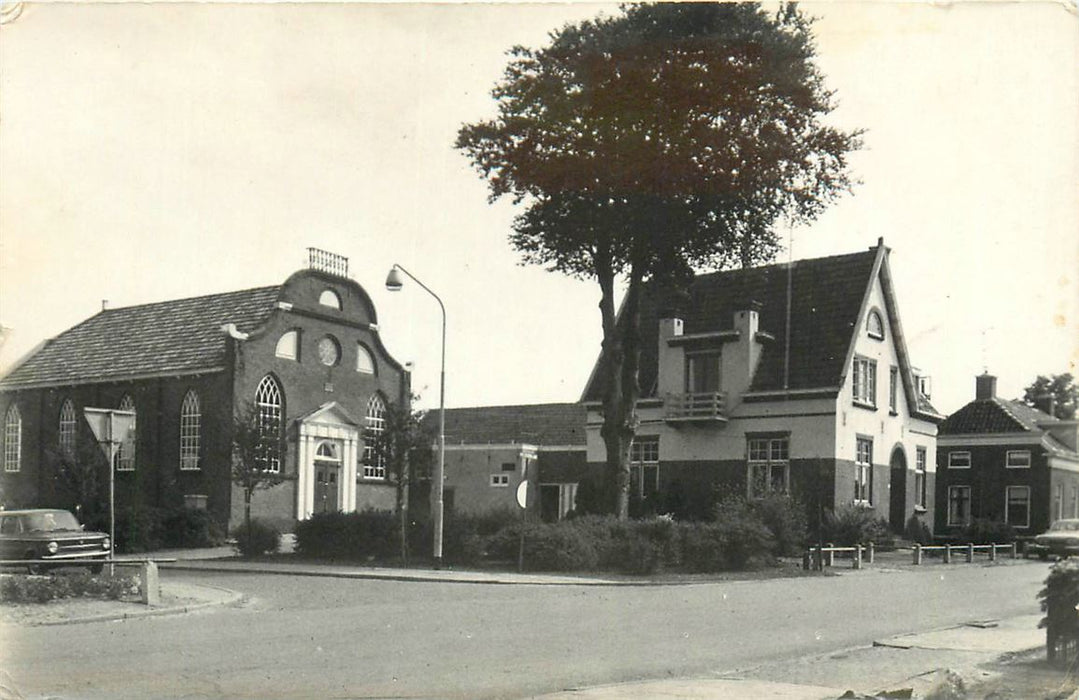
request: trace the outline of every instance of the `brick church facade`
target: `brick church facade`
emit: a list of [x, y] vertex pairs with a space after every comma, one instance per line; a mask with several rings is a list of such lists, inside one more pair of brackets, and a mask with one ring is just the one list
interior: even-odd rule
[[347, 259], [311, 248], [309, 265], [279, 285], [122, 308], [104, 310], [43, 344], [0, 380], [0, 409], [3, 467], [0, 471], [0, 506], [6, 508], [78, 504], [79, 485], [61, 474], [61, 465], [97, 461], [99, 472], [106, 467], [82, 413], [86, 407], [129, 410], [136, 414], [136, 426], [116, 462], [116, 510], [140, 506], [162, 508], [186, 506], [207, 509], [218, 523], [232, 528], [242, 521], [243, 497], [231, 478], [234, 415], [254, 410], [267, 427], [281, 431], [286, 449], [269, 460], [268, 468], [280, 473], [281, 483], [254, 496], [252, 514], [284, 528], [321, 510], [393, 509], [394, 492], [370, 440], [382, 430], [386, 405], [408, 405], [410, 374], [386, 350], [380, 338], [376, 312], [369, 295], [347, 274]]

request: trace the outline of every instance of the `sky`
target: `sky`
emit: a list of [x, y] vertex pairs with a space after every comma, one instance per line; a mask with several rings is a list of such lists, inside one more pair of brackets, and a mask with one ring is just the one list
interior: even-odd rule
[[[411, 362], [420, 407], [438, 406], [441, 316], [434, 300], [414, 284], [393, 294], [383, 288], [387, 270], [397, 262], [441, 296], [447, 310], [447, 407], [577, 401], [600, 349], [599, 287], [521, 263], [507, 241], [515, 208], [510, 202], [488, 202], [486, 185], [452, 144], [460, 125], [494, 116], [491, 93], [514, 43], [538, 48], [565, 23], [618, 12], [614, 4], [26, 4], [16, 18], [0, 27], [0, 325], [5, 327], [0, 372], [42, 341], [99, 312], [103, 300], [116, 307], [280, 283], [305, 264], [309, 245], [348, 256], [351, 274], [374, 299], [386, 348], [401, 362]], [[975, 376], [987, 370], [999, 377], [999, 394], [1015, 398], [1036, 375], [1076, 371], [1079, 348], [1079, 21], [1074, 3], [812, 3], [820, 66], [839, 103], [831, 121], [840, 128], [866, 128], [865, 147], [851, 158], [859, 185], [815, 222], [790, 231], [791, 256], [797, 259], [865, 250], [882, 236], [889, 247], [901, 318], [913, 363], [933, 377], [933, 402], [944, 414], [973, 399]]]

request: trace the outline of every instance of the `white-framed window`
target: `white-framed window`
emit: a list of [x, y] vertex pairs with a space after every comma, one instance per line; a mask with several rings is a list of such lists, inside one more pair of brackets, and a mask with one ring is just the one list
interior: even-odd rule
[[[136, 419], [132, 421], [130, 429], [128, 434], [119, 445], [119, 449], [117, 453], [117, 465], [116, 467], [118, 471], [134, 471], [136, 467], [136, 427], [137, 415]], [[125, 394], [119, 403], [118, 410], [125, 411], [136, 413], [135, 402], [130, 394]]]
[[923, 509], [927, 507], [927, 448], [919, 446], [916, 449], [915, 483], [915, 506]]
[[385, 404], [379, 395], [375, 394], [368, 400], [365, 422], [363, 462], [363, 477], [371, 479], [386, 479], [386, 469], [385, 456], [382, 450], [378, 449], [378, 443], [385, 431]]
[[1005, 490], [1005, 521], [1010, 525], [1016, 528], [1028, 528], [1030, 515], [1030, 486], [1007, 486]]
[[490, 487], [509, 487], [509, 475], [504, 473], [496, 473], [490, 475]]
[[6, 413], [4, 423], [4, 444], [3, 448], [4, 472], [19, 472], [21, 465], [21, 436], [22, 425], [21, 414], [17, 405], [11, 404]]
[[879, 311], [875, 309], [869, 312], [867, 319], [867, 334], [872, 338], [880, 340], [884, 338], [884, 326], [882, 317]]
[[64, 401], [59, 412], [58, 442], [61, 452], [69, 456], [74, 455], [76, 445], [77, 429], [77, 417], [74, 402], [69, 398]]
[[1057, 484], [1054, 489], [1054, 498], [1052, 516], [1052, 520], [1058, 520], [1063, 518], [1064, 506], [1064, 486], [1061, 484]]
[[644, 435], [635, 437], [631, 445], [630, 458], [630, 493], [642, 498], [654, 495], [658, 492], [659, 484], [659, 435], [649, 436]]
[[853, 364], [853, 398], [855, 402], [869, 406], [876, 407], [876, 361], [870, 358], [856, 357]]
[[365, 374], [376, 374], [376, 368], [374, 359], [371, 353], [362, 343], [357, 343], [357, 354], [356, 371]]
[[267, 375], [260, 381], [255, 393], [255, 406], [258, 418], [258, 444], [256, 452], [256, 464], [260, 470], [273, 473], [279, 473], [281, 469], [281, 438], [283, 407], [283, 395], [277, 380], [271, 375]]
[[192, 389], [187, 392], [181, 404], [180, 419], [180, 470], [196, 470], [200, 468], [201, 409], [197, 393]]
[[720, 391], [720, 361], [721, 357], [718, 351], [686, 353], [686, 368], [685, 372], [686, 386], [686, 393], [693, 394], [715, 393]]
[[316, 459], [323, 461], [341, 462], [341, 459], [336, 444], [329, 441], [324, 441], [319, 443], [316, 449]]
[[340, 297], [334, 290], [326, 289], [320, 295], [319, 300], [319, 304], [339, 310], [343, 309]]
[[784, 494], [789, 492], [789, 436], [747, 436], [747, 474], [748, 494], [749, 498], [761, 498], [771, 493]]
[[893, 366], [890, 368], [889, 379], [889, 406], [892, 413], [897, 413], [898, 393], [898, 367]]
[[1031, 464], [1031, 452], [1028, 450], [1010, 450], [1006, 452], [1006, 468], [1013, 469], [1023, 469], [1030, 468]]
[[873, 475], [873, 439], [866, 437], [856, 437], [856, 446], [855, 474], [854, 487], [854, 503], [864, 505], [872, 505]]
[[947, 524], [950, 526], [962, 526], [971, 523], [971, 487], [966, 485], [954, 485], [948, 487], [948, 509]]
[[290, 330], [281, 335], [276, 345], [275, 352], [276, 357], [293, 360], [299, 360], [299, 331], [295, 330]]
[[971, 453], [968, 451], [950, 451], [948, 454], [948, 467], [951, 469], [967, 469], [971, 468]]

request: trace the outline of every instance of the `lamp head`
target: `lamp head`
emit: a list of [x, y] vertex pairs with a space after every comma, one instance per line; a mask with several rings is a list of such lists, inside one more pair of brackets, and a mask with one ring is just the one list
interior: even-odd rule
[[396, 266], [394, 266], [389, 272], [385, 284], [388, 291], [398, 291], [403, 287], [403, 282]]

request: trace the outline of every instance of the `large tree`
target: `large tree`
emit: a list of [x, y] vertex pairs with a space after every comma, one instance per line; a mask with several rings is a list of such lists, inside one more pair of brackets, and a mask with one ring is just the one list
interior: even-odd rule
[[[778, 249], [777, 221], [810, 221], [851, 184], [845, 157], [859, 145], [860, 132], [845, 132], [821, 123], [834, 104], [814, 61], [815, 49], [809, 20], [790, 4], [771, 14], [756, 4], [671, 3], [626, 6], [617, 15], [566, 26], [551, 34], [549, 46], [537, 50], [514, 46], [502, 79], [493, 90], [499, 116], [462, 127], [456, 141], [489, 184], [491, 200], [506, 196], [525, 207], [515, 219], [510, 241], [527, 262], [599, 283], [603, 337], [601, 355], [604, 424], [601, 431], [607, 450], [607, 504], [619, 517], [627, 517], [630, 447], [637, 424], [640, 300], [644, 283], [686, 280], [692, 269], [751, 265], [771, 259]], [[616, 310], [616, 283], [626, 284], [621, 313]]]
[[232, 482], [242, 490], [244, 501], [244, 530], [250, 534], [251, 522], [251, 502], [256, 491], [269, 489], [283, 482], [281, 473], [287, 450], [287, 443], [277, 417], [262, 414], [257, 406], [249, 404], [239, 407], [233, 420], [232, 431], [232, 452], [231, 475]]
[[[433, 438], [432, 431], [424, 422], [424, 411], [412, 411], [409, 404], [401, 405], [391, 402], [385, 406], [383, 431], [375, 439], [373, 448], [382, 463], [386, 466], [387, 478], [395, 487], [395, 511], [398, 522], [400, 555], [403, 563], [408, 563], [408, 512], [409, 490], [414, 472], [429, 467], [431, 447]], [[419, 397], [413, 396], [411, 401], [416, 401]]]
[[1056, 375], [1040, 375], [1029, 385], [1024, 390], [1022, 401], [1028, 405], [1036, 407], [1046, 407], [1047, 400], [1052, 399], [1052, 412], [1055, 417], [1068, 420], [1074, 419], [1079, 401], [1079, 385], [1075, 384], [1072, 374], [1067, 373]]

